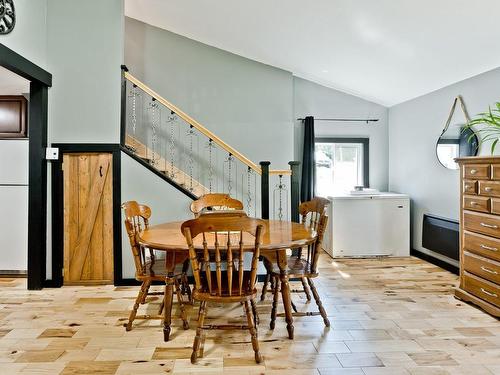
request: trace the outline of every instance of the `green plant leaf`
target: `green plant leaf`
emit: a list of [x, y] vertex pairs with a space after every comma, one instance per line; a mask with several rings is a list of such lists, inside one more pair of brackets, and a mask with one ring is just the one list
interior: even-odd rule
[[498, 138], [492, 143], [491, 148], [491, 154], [493, 155], [495, 148], [499, 140], [499, 138]]

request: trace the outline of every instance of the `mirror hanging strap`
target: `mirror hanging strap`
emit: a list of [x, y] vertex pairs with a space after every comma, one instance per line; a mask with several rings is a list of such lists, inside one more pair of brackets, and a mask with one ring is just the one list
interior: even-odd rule
[[441, 134], [441, 137], [447, 131], [453, 117], [455, 110], [457, 102], [459, 102], [463, 113], [468, 124], [471, 120], [471, 119], [466, 108], [463, 98], [459, 95], [455, 97], [455, 98], [445, 125]]

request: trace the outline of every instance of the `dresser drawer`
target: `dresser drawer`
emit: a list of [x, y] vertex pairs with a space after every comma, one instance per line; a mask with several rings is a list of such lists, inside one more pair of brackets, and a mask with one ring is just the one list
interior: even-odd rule
[[500, 198], [491, 198], [490, 201], [490, 212], [496, 214], [500, 215]]
[[500, 180], [500, 164], [493, 164], [491, 167], [491, 178], [494, 180]]
[[478, 190], [479, 194], [487, 196], [500, 197], [500, 181], [479, 181], [478, 184]]
[[494, 261], [465, 251], [463, 253], [463, 264], [464, 270], [470, 273], [474, 274], [492, 282], [496, 284], [500, 284], [500, 263]]
[[488, 258], [495, 260], [500, 261], [500, 240], [482, 235], [466, 231], [464, 231], [464, 237], [463, 250], [474, 253], [482, 256]]
[[464, 196], [463, 199], [463, 207], [464, 209], [477, 211], [484, 212], [490, 212], [490, 198], [477, 196]]
[[466, 194], [477, 194], [478, 192], [477, 185], [478, 187], [478, 182], [475, 180], [463, 180], [463, 193]]
[[464, 272], [463, 279], [463, 285], [465, 290], [474, 295], [496, 306], [500, 306], [500, 287], [497, 285], [481, 278], [473, 275], [467, 272]]
[[490, 177], [490, 173], [491, 169], [489, 164], [468, 164], [463, 166], [463, 177], [466, 179], [489, 179]]
[[468, 211], [464, 211], [463, 218], [464, 216], [464, 221], [463, 225], [466, 230], [478, 233], [489, 235], [500, 238], [500, 217], [498, 216], [481, 213], [472, 212]]

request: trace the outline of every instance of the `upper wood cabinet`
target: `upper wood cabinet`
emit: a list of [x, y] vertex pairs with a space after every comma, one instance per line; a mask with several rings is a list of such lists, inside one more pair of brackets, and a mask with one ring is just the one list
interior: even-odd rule
[[23, 96], [0, 96], [0, 138], [23, 138], [27, 137], [27, 99]]

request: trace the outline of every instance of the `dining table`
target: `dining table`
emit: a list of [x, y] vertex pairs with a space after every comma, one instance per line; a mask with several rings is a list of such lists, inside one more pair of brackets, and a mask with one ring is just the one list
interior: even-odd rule
[[[315, 241], [317, 235], [315, 230], [303, 224], [289, 221], [271, 220], [262, 220], [264, 229], [260, 251], [260, 255], [265, 258], [269, 263], [278, 267], [280, 271], [281, 291], [289, 340], [294, 338], [294, 331], [289, 281], [286, 270], [288, 262], [287, 249], [297, 249], [308, 245]], [[182, 221], [174, 221], [148, 227], [137, 234], [138, 243], [145, 248], [165, 252], [165, 264], [168, 280], [172, 279], [176, 266], [185, 262], [189, 257], [187, 242], [181, 230]], [[167, 282], [164, 297], [163, 327], [164, 341], [169, 341], [171, 327], [171, 315], [174, 289], [173, 282]], [[255, 239], [249, 234], [244, 234], [243, 239], [244, 246], [253, 247]], [[203, 250], [202, 236], [197, 236], [194, 240], [194, 246], [196, 250]]]

